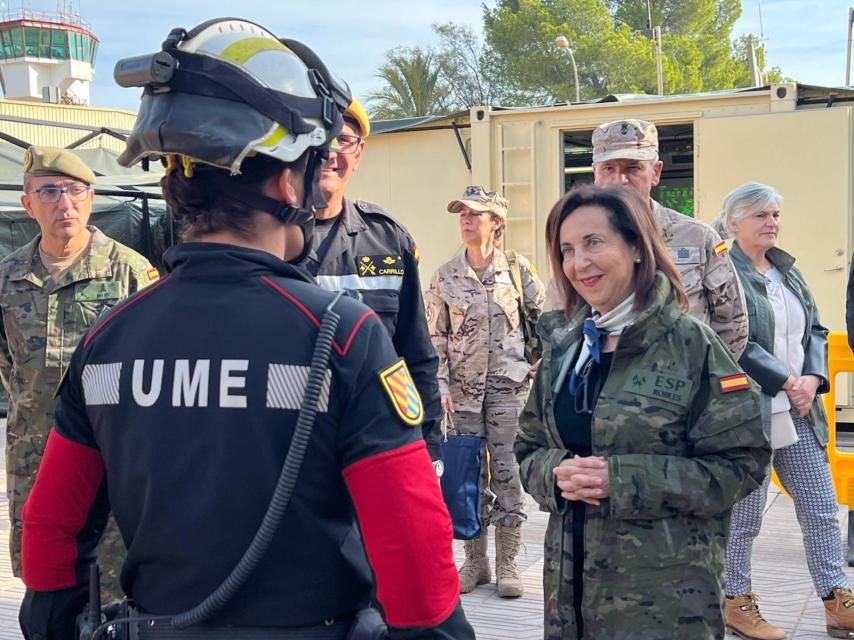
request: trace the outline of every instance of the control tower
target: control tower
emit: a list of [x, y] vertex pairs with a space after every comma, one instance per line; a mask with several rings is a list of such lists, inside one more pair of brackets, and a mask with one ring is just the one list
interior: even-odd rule
[[0, 85], [5, 99], [72, 104], [89, 104], [89, 87], [94, 71], [94, 62], [99, 41], [78, 14], [61, 8], [54, 14], [33, 11], [23, 8], [0, 13]]

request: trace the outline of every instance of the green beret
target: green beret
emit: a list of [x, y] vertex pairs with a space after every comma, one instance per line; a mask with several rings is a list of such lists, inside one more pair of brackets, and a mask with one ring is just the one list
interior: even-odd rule
[[80, 180], [93, 186], [96, 181], [95, 173], [74, 153], [66, 149], [51, 147], [44, 147], [30, 146], [24, 154], [24, 172], [34, 177], [51, 176], [66, 176]]

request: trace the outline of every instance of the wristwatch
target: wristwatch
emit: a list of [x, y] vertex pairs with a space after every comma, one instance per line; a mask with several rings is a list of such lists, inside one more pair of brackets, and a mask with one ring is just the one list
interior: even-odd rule
[[444, 472], [444, 464], [442, 460], [437, 460], [432, 463], [437, 477], [441, 478]]

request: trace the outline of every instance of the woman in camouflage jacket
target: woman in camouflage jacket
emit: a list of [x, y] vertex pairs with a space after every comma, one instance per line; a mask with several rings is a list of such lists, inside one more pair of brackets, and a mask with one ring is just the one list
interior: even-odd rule
[[513, 451], [519, 416], [530, 389], [530, 367], [525, 358], [525, 315], [536, 321], [543, 303], [543, 286], [526, 258], [498, 248], [498, 241], [504, 231], [509, 202], [495, 192], [486, 192], [481, 186], [469, 186], [460, 199], [449, 202], [448, 211], [459, 215], [461, 238], [467, 247], [437, 269], [425, 294], [425, 304], [430, 335], [439, 360], [438, 379], [442, 405], [459, 434], [483, 437], [489, 456], [484, 455], [480, 501], [481, 535], [464, 543], [466, 559], [459, 571], [461, 593], [465, 593], [491, 581], [492, 575], [487, 555], [489, 524], [495, 527], [497, 592], [500, 597], [521, 597], [524, 587], [515, 561], [521, 544], [521, 528], [526, 516], [518, 466]]
[[[612, 640], [680, 638], [723, 639], [723, 566], [731, 505], [758, 486], [769, 464], [770, 450], [761, 425], [759, 391], [740, 370], [716, 333], [684, 312], [685, 292], [645, 204], [628, 189], [585, 187], [567, 194], [552, 210], [546, 227], [553, 272], [562, 274], [568, 309], [542, 315], [539, 327], [546, 351], [523, 415], [515, 447], [524, 487], [551, 516], [545, 539], [545, 638]], [[609, 322], [618, 314], [623, 322]]]

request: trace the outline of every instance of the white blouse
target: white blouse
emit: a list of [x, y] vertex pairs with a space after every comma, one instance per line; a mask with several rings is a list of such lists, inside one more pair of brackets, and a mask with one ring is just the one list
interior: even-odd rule
[[[787, 367], [792, 376], [799, 377], [802, 373], [805, 358], [803, 346], [803, 338], [806, 328], [806, 315], [798, 298], [784, 285], [782, 275], [775, 267], [764, 273], [769, 302], [774, 314], [774, 348], [773, 355]], [[772, 413], [786, 411], [791, 407], [786, 392], [781, 390], [772, 400]]]

